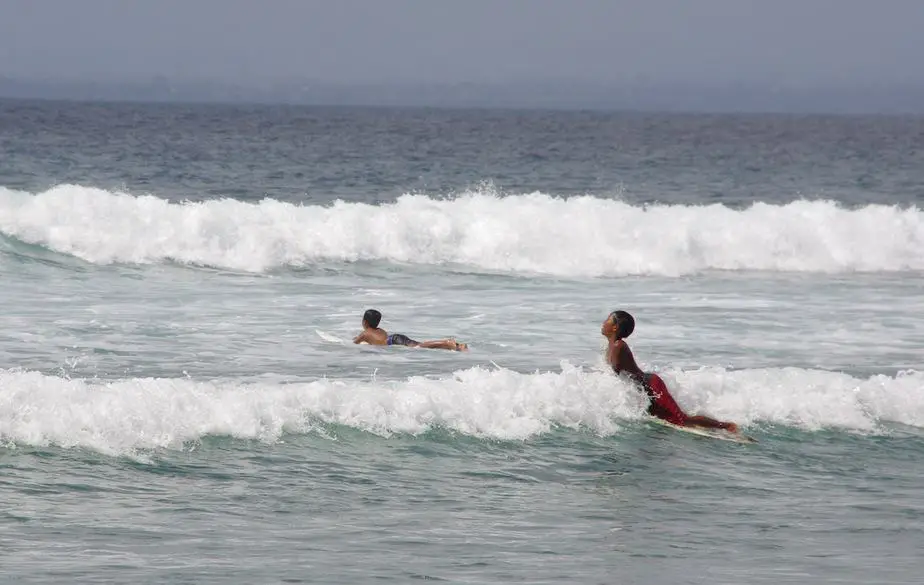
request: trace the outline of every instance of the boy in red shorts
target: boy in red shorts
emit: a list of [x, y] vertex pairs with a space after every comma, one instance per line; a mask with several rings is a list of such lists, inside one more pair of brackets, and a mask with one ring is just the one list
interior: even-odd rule
[[608, 339], [607, 360], [617, 374], [625, 373], [643, 388], [651, 400], [647, 412], [651, 415], [680, 426], [693, 426], [722, 429], [737, 433], [738, 429], [735, 423], [719, 421], [705, 416], [693, 416], [685, 414], [670, 394], [663, 380], [654, 373], [645, 373], [639, 368], [629, 347], [624, 340], [634, 331], [634, 318], [626, 311], [613, 311], [602, 324], [601, 333]]

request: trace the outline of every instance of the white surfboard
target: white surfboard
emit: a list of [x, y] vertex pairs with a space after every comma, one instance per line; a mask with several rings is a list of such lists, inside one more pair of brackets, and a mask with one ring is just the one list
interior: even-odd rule
[[339, 338], [335, 336], [325, 332], [321, 330], [316, 329], [315, 331], [318, 336], [322, 339], [328, 342], [342, 344], [346, 343], [345, 340]]
[[739, 433], [734, 433], [720, 429], [713, 429], [691, 426], [680, 426], [655, 417], [649, 417], [651, 422], [680, 431], [701, 436], [727, 441], [742, 443], [757, 443], [757, 440], [752, 437]]

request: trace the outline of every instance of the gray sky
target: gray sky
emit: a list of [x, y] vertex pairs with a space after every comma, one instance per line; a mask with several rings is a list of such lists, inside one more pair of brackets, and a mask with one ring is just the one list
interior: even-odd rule
[[331, 81], [483, 81], [560, 79], [607, 82], [641, 78], [652, 82], [697, 81], [709, 84], [738, 80], [798, 84], [924, 82], [924, 0], [303, 0], [0, 0], [0, 76], [106, 80], [147, 78], [156, 74], [185, 79], [201, 77], [238, 82], [295, 77]]

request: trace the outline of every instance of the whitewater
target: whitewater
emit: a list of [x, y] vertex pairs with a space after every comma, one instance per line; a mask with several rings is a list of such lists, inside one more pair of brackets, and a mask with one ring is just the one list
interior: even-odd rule
[[[110, 455], [140, 456], [158, 449], [188, 450], [210, 435], [275, 443], [288, 434], [314, 434], [334, 441], [338, 425], [388, 437], [398, 432], [414, 436], [433, 431], [450, 431], [477, 438], [522, 442], [559, 428], [617, 438], [623, 426], [643, 419], [645, 407], [633, 385], [596, 369], [586, 370], [566, 363], [556, 372], [528, 373], [472, 367], [442, 378], [418, 376], [388, 382], [336, 380], [268, 382], [142, 378], [109, 381], [73, 380], [32, 372], [0, 371], [0, 387], [3, 391], [2, 439], [12, 445], [82, 447]], [[917, 428], [924, 434], [924, 405], [917, 391], [924, 383], [920, 372], [900, 372], [895, 378], [880, 375], [861, 380], [844, 374], [796, 369], [728, 371], [722, 368], [703, 368], [695, 370], [659, 372], [671, 387], [685, 389], [679, 400], [687, 410], [706, 411], [754, 429], [780, 427], [809, 431], [824, 429], [879, 434], [894, 433], [894, 423]]]
[[834, 201], [797, 201], [784, 204], [754, 203], [740, 210], [721, 205], [637, 205], [591, 196], [555, 197], [540, 193], [506, 196], [491, 188], [438, 199], [421, 193], [402, 195], [393, 203], [376, 205], [338, 201], [330, 205], [298, 205], [267, 199], [255, 204], [229, 199], [176, 203], [151, 195], [137, 196], [76, 185], [62, 185], [36, 194], [0, 188], [0, 231], [5, 237], [40, 246], [96, 264], [173, 262], [255, 272], [327, 262], [383, 261], [419, 264], [457, 264], [480, 270], [576, 277], [635, 275], [682, 275], [707, 270], [747, 270], [817, 272], [918, 271], [924, 269], [924, 213], [916, 207], [872, 204], [848, 209]]
[[[831, 201], [757, 202], [741, 210], [723, 205], [634, 205], [609, 197], [500, 194], [493, 186], [449, 196], [402, 195], [389, 204], [337, 202], [326, 205], [223, 199], [188, 203], [76, 185], [62, 185], [37, 193], [0, 189], [0, 269], [6, 277], [8, 317], [35, 312], [35, 300], [22, 287], [53, 291], [57, 310], [23, 320], [18, 346], [4, 344], [9, 359], [31, 345], [35, 369], [12, 366], [0, 378], [6, 402], [0, 439], [12, 445], [84, 447], [119, 455], [184, 447], [211, 435], [279, 442], [286, 433], [326, 435], [337, 424], [385, 436], [445, 430], [480, 438], [522, 441], [562, 428], [614, 437], [624, 423], [642, 419], [645, 404], [634, 388], [606, 373], [602, 358], [599, 318], [617, 307], [638, 307], [641, 360], [665, 376], [684, 408], [712, 413], [754, 429], [782, 427], [888, 433], [891, 425], [924, 426], [922, 380], [917, 366], [924, 325], [906, 313], [924, 311], [920, 294], [924, 224], [918, 208], [880, 205], [850, 207]], [[420, 355], [434, 352], [384, 352], [350, 347], [363, 309], [385, 307], [387, 327], [435, 337], [451, 334], [472, 342], [475, 350], [467, 356]], [[858, 322], [867, 344], [877, 344], [876, 363], [862, 363], [869, 350], [853, 342], [837, 314], [874, 315], [878, 309], [885, 317]], [[879, 308], [857, 308], [864, 298], [880, 300]], [[900, 336], [891, 322], [903, 322]], [[59, 349], [46, 345], [57, 336]]]

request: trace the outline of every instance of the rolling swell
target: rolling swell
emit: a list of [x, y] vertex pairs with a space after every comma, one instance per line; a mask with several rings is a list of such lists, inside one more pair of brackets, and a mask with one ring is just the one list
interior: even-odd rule
[[[618, 436], [626, 424], [642, 419], [644, 400], [633, 386], [607, 373], [564, 363], [559, 371], [521, 373], [506, 369], [467, 368], [442, 377], [415, 376], [393, 381], [326, 379], [292, 382], [246, 382], [232, 379], [196, 380], [185, 378], [131, 378], [113, 381], [71, 380], [32, 371], [0, 370], [0, 385], [7, 405], [0, 413], [0, 441], [17, 444], [89, 448], [107, 454], [127, 454], [150, 449], [182, 449], [186, 443], [214, 435], [273, 442], [286, 433], [329, 435], [331, 428], [345, 427], [386, 437], [395, 433], [417, 435], [441, 430], [479, 439], [523, 441], [561, 429], [593, 433], [599, 436]], [[661, 372], [684, 408], [739, 422], [752, 430], [778, 433], [781, 426], [811, 432], [826, 429], [879, 433], [883, 424], [895, 423], [924, 430], [924, 400], [916, 390], [924, 381], [924, 375], [913, 371], [859, 378], [840, 373], [798, 368], [735, 370], [712, 367], [685, 371], [673, 369]]]
[[139, 196], [74, 185], [63, 185], [35, 194], [0, 188], [0, 235], [97, 264], [142, 264], [170, 262], [259, 273], [282, 268], [298, 268], [333, 262], [379, 261], [428, 265], [458, 264], [485, 271], [579, 277], [638, 275], [676, 276], [711, 270], [744, 270], [830, 273], [924, 271], [924, 213], [917, 208], [873, 204], [851, 209], [829, 201], [800, 201], [779, 205], [758, 202], [739, 210], [720, 205], [665, 205], [633, 206], [617, 200], [586, 196], [559, 198], [540, 193], [503, 196], [489, 190], [464, 192], [450, 199], [408, 194], [387, 205], [337, 202], [329, 206], [298, 205], [267, 199], [255, 204], [229, 199], [177, 204], [151, 195]]

